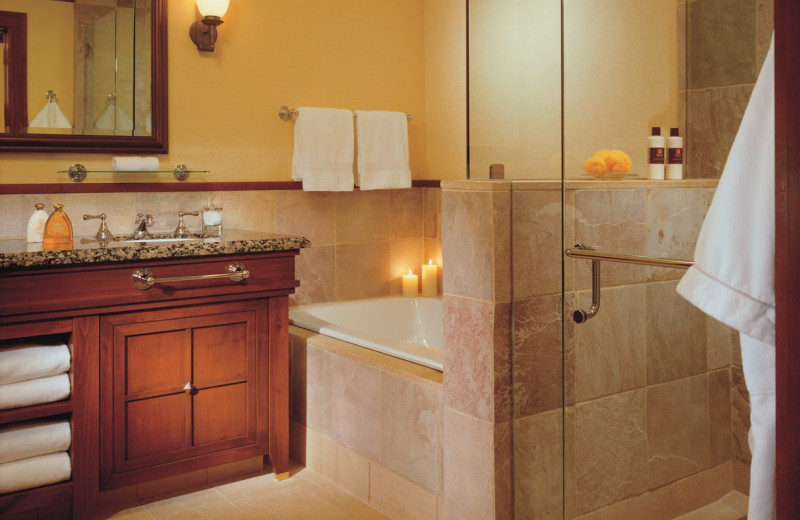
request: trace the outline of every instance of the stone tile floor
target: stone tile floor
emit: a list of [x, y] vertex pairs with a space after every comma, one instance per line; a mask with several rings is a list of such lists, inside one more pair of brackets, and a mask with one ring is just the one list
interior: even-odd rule
[[265, 474], [163, 498], [159, 500], [116, 507], [106, 505], [94, 513], [94, 520], [181, 520], [185, 519], [224, 520], [386, 520], [390, 519], [308, 469], [296, 468], [289, 479], [277, 482], [273, 474]]
[[734, 490], [718, 500], [710, 504], [699, 509], [676, 518], [675, 520], [746, 520], [748, 497]]

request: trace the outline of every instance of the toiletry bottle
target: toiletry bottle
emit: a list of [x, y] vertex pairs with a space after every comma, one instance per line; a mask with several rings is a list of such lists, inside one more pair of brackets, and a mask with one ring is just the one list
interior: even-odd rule
[[40, 203], [36, 203], [34, 212], [29, 219], [27, 227], [27, 243], [41, 243], [43, 238], [44, 229], [48, 216], [47, 212], [44, 209], [46, 204]]
[[651, 135], [648, 139], [649, 156], [648, 165], [648, 180], [665, 179], [665, 152], [666, 142], [665, 138], [661, 135], [661, 131], [660, 127], [652, 127]]
[[679, 136], [679, 128], [670, 128], [670, 135], [667, 139], [667, 154], [666, 179], [673, 180], [678, 180], [683, 178], [683, 138]]
[[67, 215], [63, 210], [63, 204], [53, 204], [54, 210], [50, 215], [45, 224], [43, 238], [43, 243], [44, 249], [48, 250], [71, 249], [73, 245], [73, 230], [71, 222]]

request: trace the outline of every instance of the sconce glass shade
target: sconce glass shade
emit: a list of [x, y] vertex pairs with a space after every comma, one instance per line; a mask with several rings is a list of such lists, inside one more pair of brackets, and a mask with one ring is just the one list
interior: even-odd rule
[[221, 18], [225, 15], [229, 5], [229, 0], [196, 0], [198, 10], [203, 17], [214, 16]]

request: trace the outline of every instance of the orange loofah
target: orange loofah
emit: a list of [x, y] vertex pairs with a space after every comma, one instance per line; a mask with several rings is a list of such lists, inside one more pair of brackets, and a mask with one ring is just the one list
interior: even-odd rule
[[583, 168], [588, 172], [597, 174], [601, 173], [605, 173], [608, 171], [607, 168], [606, 163], [603, 157], [595, 153], [592, 157], [583, 162]]
[[630, 157], [626, 153], [621, 150], [615, 150], [605, 151], [608, 152], [604, 157], [608, 171], [616, 173], [629, 173], [632, 167], [632, 162]]

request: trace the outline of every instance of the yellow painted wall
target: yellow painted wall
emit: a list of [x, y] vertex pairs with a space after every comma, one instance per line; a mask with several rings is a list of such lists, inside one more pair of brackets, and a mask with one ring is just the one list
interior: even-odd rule
[[[159, 156], [162, 167], [169, 169], [182, 162], [191, 168], [212, 170], [210, 174], [191, 174], [192, 181], [289, 181], [294, 131], [291, 123], [281, 121], [276, 114], [280, 105], [392, 110], [404, 111], [414, 116], [408, 127], [413, 178], [465, 178], [463, 167], [442, 167], [450, 161], [438, 158], [431, 146], [445, 150], [444, 157], [460, 155], [454, 149], [465, 146], [463, 136], [465, 113], [463, 71], [441, 55], [442, 51], [459, 53], [454, 62], [464, 59], [464, 33], [443, 29], [438, 24], [463, 23], [463, 3], [447, 0], [455, 12], [453, 17], [442, 11], [427, 9], [425, 0], [233, 0], [223, 23], [214, 53], [200, 53], [188, 38], [188, 28], [197, 16], [194, 0], [169, 0], [169, 154]], [[33, 182], [64, 182], [64, 175], [56, 172], [78, 161], [93, 169], [108, 169], [112, 154], [24, 154], [0, 154], [0, 183]], [[431, 113], [453, 118], [449, 133], [439, 129], [430, 136], [426, 130]], [[436, 59], [449, 65], [448, 73], [426, 69], [425, 60], [429, 48], [441, 54]], [[426, 106], [427, 73], [436, 79], [433, 111]], [[137, 176], [143, 182], [172, 181], [171, 174]], [[121, 176], [99, 173], [87, 179], [92, 182], [119, 181]], [[437, 16], [437, 27], [426, 26], [427, 15]], [[462, 142], [454, 145], [449, 142], [450, 136]], [[448, 37], [462, 39], [448, 44]]]

